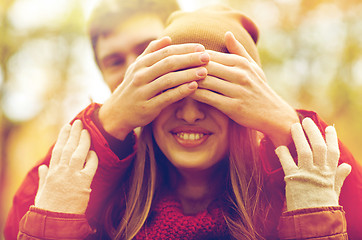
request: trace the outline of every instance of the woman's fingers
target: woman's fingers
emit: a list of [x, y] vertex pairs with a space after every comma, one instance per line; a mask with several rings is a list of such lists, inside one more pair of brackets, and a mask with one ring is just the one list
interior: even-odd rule
[[350, 165], [346, 163], [341, 163], [343, 164], [339, 165], [336, 171], [335, 181], [334, 188], [334, 189], [337, 194], [338, 197], [339, 195], [341, 190], [342, 184], [343, 186], [344, 181], [346, 178], [350, 173], [352, 169], [351, 165]]
[[327, 148], [327, 162], [328, 166], [334, 169], [337, 167], [340, 156], [339, 146], [338, 143], [338, 139], [337, 135], [336, 130], [333, 126], [328, 126], [325, 131], [326, 142]]
[[71, 169], [78, 170], [83, 168], [90, 148], [91, 141], [90, 136], [87, 130], [83, 129], [81, 132], [81, 133], [78, 145], [75, 150], [71, 157], [69, 165]]
[[48, 167], [46, 165], [43, 165], [39, 166], [38, 170], [39, 180], [39, 184], [38, 189], [41, 189], [43, 186], [45, 182], [48, 171]]
[[285, 146], [279, 146], [279, 147], [275, 149], [275, 153], [276, 153], [281, 163], [285, 175], [289, 175], [294, 173], [298, 168], [295, 163], [290, 153], [288, 148]]
[[78, 146], [81, 133], [81, 132], [83, 128], [82, 122], [79, 120], [75, 120], [73, 124], [72, 125], [70, 132], [69, 137], [63, 149], [62, 154], [60, 159], [59, 164], [68, 165], [72, 155], [77, 147]]
[[[303, 130], [300, 124], [294, 124], [291, 129], [292, 129], [292, 133], [293, 139], [297, 149], [299, 162], [299, 166], [308, 168], [314, 165], [315, 166], [321, 168], [329, 167], [333, 170], [337, 167], [340, 154], [338, 145], [338, 141], [337, 134], [334, 127], [330, 126], [326, 128], [326, 140], [324, 140], [321, 132], [311, 118], [306, 118], [302, 120]], [[303, 128], [308, 138], [308, 141], [304, 135]]]
[[50, 164], [50, 167], [58, 164], [60, 160], [62, 155], [63, 149], [68, 140], [71, 129], [71, 125], [67, 124], [61, 129], [61, 130], [58, 136], [58, 138], [53, 148], [52, 153]]
[[46, 180], [46, 176], [47, 178], [49, 168], [45, 165], [44, 164], [40, 166], [39, 165], [38, 170], [39, 182], [38, 189], [37, 193], [35, 197], [35, 202], [38, 202], [39, 197], [45, 186]]
[[309, 139], [313, 154], [314, 165], [321, 167], [325, 166], [326, 162], [327, 154], [327, 148], [326, 143], [319, 129], [313, 121], [313, 120], [309, 118], [305, 118], [302, 122], [303, 127], [305, 132]]
[[[93, 151], [89, 151], [88, 156], [87, 154], [86, 162], [84, 167], [85, 168], [81, 170], [81, 172], [89, 176], [91, 180], [92, 178], [93, 180], [93, 176], [94, 176], [98, 166], [98, 159], [97, 154]], [[89, 184], [91, 183], [90, 181]]]
[[313, 164], [313, 154], [305, 135], [301, 125], [300, 123], [296, 123], [291, 126], [292, 139], [293, 138], [295, 146], [297, 151], [298, 157], [298, 164], [299, 168], [303, 168], [308, 169], [312, 168]]
[[83, 123], [79, 120], [75, 120], [72, 125], [66, 124], [61, 130], [57, 141], [53, 149], [52, 156], [50, 163], [50, 169], [59, 164], [64, 165], [68, 165], [74, 169], [79, 169], [83, 168], [86, 158], [90, 148], [90, 136], [87, 130], [83, 129]]

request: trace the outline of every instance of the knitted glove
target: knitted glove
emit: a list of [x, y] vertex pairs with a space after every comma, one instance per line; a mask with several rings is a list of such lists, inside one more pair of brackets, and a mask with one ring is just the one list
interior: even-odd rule
[[91, 190], [90, 186], [98, 165], [98, 158], [94, 151], [89, 151], [90, 145], [90, 137], [87, 130], [82, 130], [82, 124], [80, 120], [76, 120], [71, 127], [69, 124], [63, 127], [59, 135], [53, 150], [50, 163], [49, 168], [45, 165], [41, 165], [38, 170], [39, 172], [39, 186], [35, 201], [35, 207], [55, 212], [71, 213], [80, 214], [84, 214], [88, 203]]
[[351, 166], [345, 163], [342, 164], [337, 167], [339, 158], [339, 151], [337, 135], [334, 127], [328, 126], [325, 131], [326, 141], [324, 141], [323, 137], [317, 126], [309, 117], [302, 121], [303, 128], [306, 133], [308, 140], [304, 134], [301, 124], [293, 124], [291, 128], [292, 137], [296, 147], [298, 158], [298, 167], [295, 163], [287, 147], [283, 146], [278, 147], [275, 151], [279, 158], [285, 174], [287, 211], [298, 209], [331, 206], [339, 206], [339, 196], [341, 188], [345, 179], [351, 171]]

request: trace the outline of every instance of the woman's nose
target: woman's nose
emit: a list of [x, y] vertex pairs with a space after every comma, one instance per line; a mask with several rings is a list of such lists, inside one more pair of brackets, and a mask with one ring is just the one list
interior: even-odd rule
[[200, 103], [195, 100], [191, 98], [187, 97], [180, 102], [180, 104], [177, 109], [176, 114], [176, 118], [183, 120], [190, 124], [192, 124], [196, 122], [205, 118], [205, 114]]

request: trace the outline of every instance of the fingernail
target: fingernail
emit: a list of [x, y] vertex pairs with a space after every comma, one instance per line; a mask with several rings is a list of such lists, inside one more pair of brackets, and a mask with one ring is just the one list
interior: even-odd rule
[[207, 62], [208, 62], [210, 58], [209, 55], [210, 54], [204, 53], [200, 55], [200, 59], [201, 61], [206, 63]]
[[205, 51], [205, 49], [203, 45], [197, 45], [195, 49], [196, 52], [201, 52]]
[[199, 77], [205, 77], [207, 74], [207, 70], [204, 68], [200, 68], [196, 71], [196, 75]]
[[188, 87], [190, 89], [196, 89], [198, 86], [198, 84], [194, 81], [190, 83], [189, 82]]

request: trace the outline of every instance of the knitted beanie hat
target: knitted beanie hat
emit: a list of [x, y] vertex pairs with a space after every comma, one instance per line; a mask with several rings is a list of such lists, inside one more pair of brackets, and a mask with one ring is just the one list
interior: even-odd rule
[[240, 12], [232, 9], [223, 5], [212, 5], [214, 6], [207, 7], [191, 12], [178, 11], [171, 14], [167, 22], [166, 27], [163, 33], [163, 36], [170, 36], [173, 44], [192, 43], [200, 43], [207, 49], [221, 52], [228, 53], [225, 43], [225, 33], [229, 31], [233, 33], [236, 39], [241, 43], [252, 58], [260, 65], [260, 62], [258, 52], [256, 45], [258, 38], [258, 30], [255, 24], [247, 17]]

